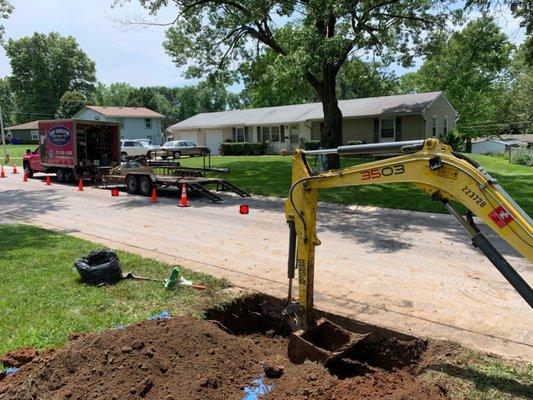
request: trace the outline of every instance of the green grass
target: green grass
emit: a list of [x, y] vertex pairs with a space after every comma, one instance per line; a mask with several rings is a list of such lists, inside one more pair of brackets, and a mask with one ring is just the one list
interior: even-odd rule
[[[72, 264], [76, 259], [102, 246], [70, 236], [26, 225], [0, 225], [0, 316], [0, 354], [20, 347], [31, 346], [40, 349], [57, 346], [66, 342], [69, 332], [97, 331], [142, 320], [162, 310], [168, 310], [174, 315], [189, 313], [200, 315], [203, 309], [214, 305], [223, 299], [220, 289], [225, 286], [225, 282], [208, 276], [185, 270], [183, 275], [210, 288], [204, 292], [182, 287], [172, 291], [165, 291], [162, 283], [126, 280], [112, 286], [96, 287], [82, 284]], [[138, 275], [164, 279], [171, 270], [171, 265], [124, 252], [118, 251], [123, 272], [132, 271]]]
[[[231, 169], [231, 173], [226, 177], [232, 182], [252, 194], [283, 197], [287, 196], [291, 181], [291, 156], [215, 156], [211, 158], [213, 167], [226, 167]], [[324, 201], [344, 204], [376, 206], [381, 207], [443, 213], [447, 211], [441, 203], [430, 201], [426, 194], [408, 184], [392, 184], [390, 185], [372, 185], [324, 190], [320, 192], [320, 200]], [[481, 164], [492, 176], [496, 178], [504, 188], [529, 215], [533, 215], [533, 167], [510, 164], [502, 158], [478, 155], [470, 155], [473, 159]], [[202, 166], [202, 158], [182, 159], [182, 166]], [[369, 161], [368, 159], [342, 159], [342, 166], [354, 165]]]
[[[37, 146], [37, 144], [26, 144], [14, 145], [8, 144], [10, 145], [6, 145], [6, 149], [7, 153], [12, 161], [11, 164], [15, 161], [18, 165], [22, 162], [22, 158], [27, 150], [25, 149], [30, 149], [34, 150]], [[0, 163], [5, 163], [4, 154], [4, 150], [0, 139]]]
[[431, 382], [439, 382], [448, 389], [450, 397], [456, 399], [485, 399], [489, 400], [510, 399], [533, 399], [533, 363], [512, 361], [500, 357], [482, 353], [460, 347], [455, 351], [451, 351], [450, 356], [425, 370], [424, 377]]

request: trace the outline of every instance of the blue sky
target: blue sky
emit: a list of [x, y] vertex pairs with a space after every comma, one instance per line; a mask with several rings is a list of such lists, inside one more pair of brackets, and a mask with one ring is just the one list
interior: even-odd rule
[[[63, 35], [73, 35], [81, 47], [96, 63], [98, 80], [107, 84], [114, 82], [127, 82], [135, 86], [159, 85], [178, 86], [195, 83], [184, 79], [162, 47], [165, 36], [165, 28], [156, 26], [140, 29], [127, 28], [113, 21], [127, 16], [149, 17], [139, 4], [138, 0], [133, 0], [122, 7], [112, 8], [113, 0], [15, 0], [15, 10], [10, 19], [4, 22], [6, 32], [5, 38], [18, 38], [29, 35], [36, 31], [45, 33], [56, 31]], [[513, 42], [520, 43], [524, 38], [524, 32], [505, 8], [499, 19], [501, 26], [508, 34]], [[0, 77], [9, 75], [10, 71], [9, 61], [6, 56], [4, 50], [0, 47]], [[172, 8], [167, 8], [158, 13], [158, 21], [169, 22], [176, 13]], [[233, 90], [241, 89], [238, 84]]]

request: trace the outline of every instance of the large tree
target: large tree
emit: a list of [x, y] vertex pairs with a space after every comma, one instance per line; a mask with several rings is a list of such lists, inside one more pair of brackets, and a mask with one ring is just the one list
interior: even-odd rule
[[78, 45], [73, 37], [63, 37], [53, 31], [47, 35], [35, 32], [31, 37], [24, 37], [17, 40], [10, 39], [5, 46], [7, 55], [10, 59], [12, 74], [10, 78], [10, 85], [13, 92], [16, 108], [26, 114], [17, 114], [17, 122], [23, 122], [33, 119], [53, 117], [58, 107], [61, 97], [68, 90], [80, 92], [86, 95], [92, 90], [95, 80], [95, 64]]
[[130, 94], [135, 88], [127, 83], [119, 82], [113, 83], [108, 86], [100, 82], [96, 86], [90, 97], [90, 103], [94, 105], [107, 106], [125, 106]]
[[[448, 98], [457, 110], [460, 116], [459, 125], [463, 127], [484, 124], [495, 121], [498, 105], [497, 100], [505, 89], [502, 85], [510, 63], [513, 46], [493, 18], [483, 18], [469, 22], [462, 31], [450, 34], [444, 33], [434, 36], [433, 40], [427, 45], [427, 56], [419, 70], [413, 73], [406, 74], [402, 79], [402, 89], [408, 92], [443, 90]], [[474, 137], [476, 132], [484, 133], [480, 130], [469, 130]]]
[[61, 98], [59, 106], [56, 112], [55, 117], [59, 119], [66, 119], [71, 118], [79, 111], [89, 103], [85, 95], [81, 93], [73, 91], [66, 91]]
[[[0, 20], [3, 19], [8, 19], [11, 13], [13, 12], [14, 8], [10, 0], [0, 0]], [[4, 32], [5, 30], [3, 24], [0, 24], [0, 42], [2, 41]]]
[[[335, 147], [341, 144], [342, 114], [338, 106], [337, 77], [341, 68], [347, 60], [364, 52], [372, 52], [380, 55], [384, 60], [394, 60], [410, 65], [414, 53], [427, 32], [450, 21], [449, 1], [435, 0], [282, 0], [275, 1], [249, 0], [138, 0], [153, 13], [173, 2], [177, 9], [176, 18], [167, 34], [166, 49], [178, 66], [188, 65], [188, 75], [195, 77], [216, 74], [231, 78], [242, 62], [251, 60], [269, 48], [282, 60], [283, 68], [293, 69], [311, 85], [323, 105], [324, 122], [321, 140], [324, 146]], [[292, 31], [288, 43], [282, 45], [275, 39], [275, 28], [283, 25], [292, 27]], [[339, 167], [339, 159], [333, 156], [329, 160], [331, 168]]]

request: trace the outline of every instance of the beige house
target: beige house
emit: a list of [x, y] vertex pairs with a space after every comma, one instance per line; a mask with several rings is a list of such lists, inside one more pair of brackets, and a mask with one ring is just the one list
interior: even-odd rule
[[[241, 142], [268, 142], [275, 153], [284, 150], [290, 151], [303, 141], [319, 140], [323, 119], [322, 103], [311, 103], [296, 105], [238, 110], [200, 114], [171, 126], [167, 130], [167, 138], [176, 140], [180, 139], [189, 140], [199, 145], [210, 147], [212, 154], [218, 154], [218, 147], [220, 143], [228, 141]], [[441, 91], [417, 94], [399, 95], [338, 101], [343, 115], [342, 136], [343, 145], [353, 140], [368, 143], [399, 141], [441, 136], [454, 129], [458, 114]]]

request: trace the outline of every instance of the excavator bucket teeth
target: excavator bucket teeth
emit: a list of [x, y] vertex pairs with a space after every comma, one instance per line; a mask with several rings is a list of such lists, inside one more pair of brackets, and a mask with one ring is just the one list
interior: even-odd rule
[[293, 332], [289, 340], [288, 351], [288, 356], [291, 362], [298, 364], [302, 364], [307, 360], [317, 362], [326, 365], [349, 357], [353, 352], [362, 342], [366, 341], [370, 334], [356, 334], [348, 331], [326, 319], [322, 318], [317, 321], [316, 326], [305, 331], [301, 330]]

